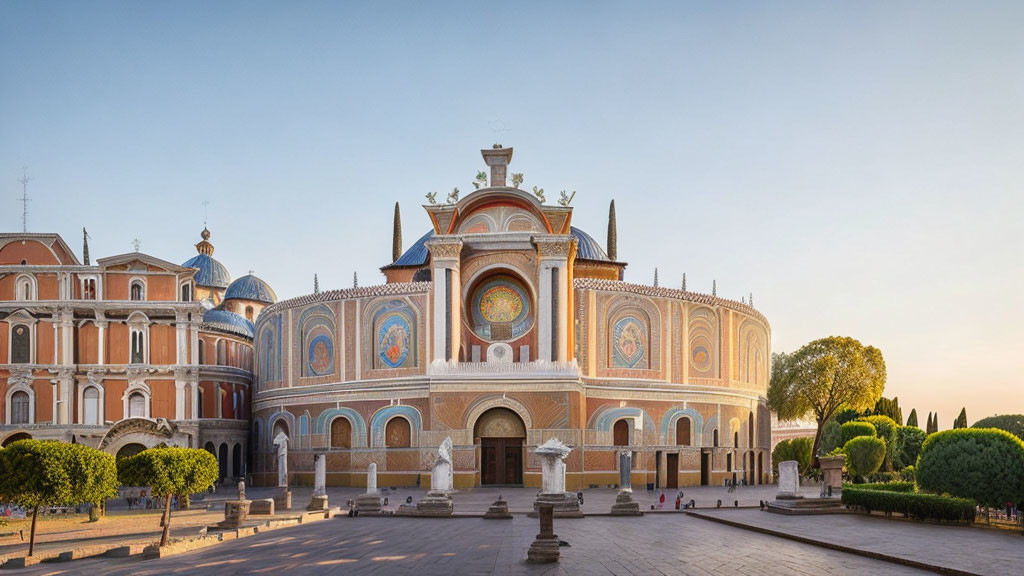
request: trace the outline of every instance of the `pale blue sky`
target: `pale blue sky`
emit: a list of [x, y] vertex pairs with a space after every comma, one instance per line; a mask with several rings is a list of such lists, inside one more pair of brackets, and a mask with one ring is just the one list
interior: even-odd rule
[[482, 163], [478, 150], [497, 141], [516, 148], [512, 167], [554, 199], [561, 188], [576, 189], [574, 223], [604, 242], [608, 201], [617, 199], [620, 258], [629, 262], [626, 280], [649, 283], [657, 265], [662, 285], [676, 286], [686, 271], [691, 289], [708, 291], [716, 278], [720, 295], [737, 299], [750, 293], [772, 323], [774, 351], [789, 351], [818, 336], [845, 334], [882, 348], [890, 371], [886, 395], [899, 395], [904, 412], [938, 410], [944, 428], [966, 404], [970, 421], [995, 412], [1024, 412], [1024, 338], [1018, 325], [1024, 313], [1024, 249], [1019, 232], [1024, 199], [1024, 8], [1021, 2], [693, 3], [570, 3], [56, 2], [7, 0], [0, 5], [0, 230], [21, 230], [18, 177], [26, 164], [32, 178], [29, 230], [59, 233], [78, 250], [82, 225], [89, 227], [93, 257], [129, 251], [136, 236], [145, 252], [180, 263], [192, 256], [203, 222], [202, 200], [207, 200], [216, 256], [238, 277], [251, 268], [285, 298], [309, 292], [316, 272], [324, 289], [349, 286], [355, 269], [363, 286], [383, 280], [376, 268], [389, 262], [393, 202], [401, 201], [406, 246], [428, 229], [423, 194], [468, 189]]

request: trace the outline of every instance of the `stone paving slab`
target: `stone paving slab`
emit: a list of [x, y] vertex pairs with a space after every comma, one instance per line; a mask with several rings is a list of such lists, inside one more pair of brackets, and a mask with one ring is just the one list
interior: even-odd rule
[[698, 510], [699, 515], [722, 519], [738, 524], [882, 555], [897, 557], [959, 573], [1001, 576], [1012, 574], [1024, 574], [1024, 537], [1021, 533], [978, 527], [943, 525], [862, 515], [804, 516], [784, 516], [756, 510], [722, 510]]
[[915, 569], [732, 528], [681, 514], [663, 514], [636, 518], [593, 517], [582, 520], [555, 520], [555, 532], [573, 546], [561, 549], [562, 559], [558, 564], [537, 566], [524, 563], [526, 552], [538, 529], [538, 521], [521, 516], [509, 521], [493, 521], [474, 518], [443, 519], [399, 518], [338, 518], [227, 542], [208, 549], [159, 560], [119, 559], [96, 559], [17, 570], [17, 575], [100, 574], [115, 576], [168, 574], [209, 575], [255, 574], [398, 575], [421, 576], [444, 575], [649, 575], [865, 575], [869, 574], [904, 575], [927, 574]]

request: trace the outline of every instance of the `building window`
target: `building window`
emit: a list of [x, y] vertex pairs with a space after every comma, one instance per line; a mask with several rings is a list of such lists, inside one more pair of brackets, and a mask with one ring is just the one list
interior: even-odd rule
[[146, 418], [146, 397], [140, 392], [133, 392], [129, 397], [129, 407], [128, 418]]
[[86, 300], [94, 300], [97, 298], [96, 293], [96, 280], [91, 278], [83, 280], [82, 298]]
[[331, 424], [331, 431], [330, 444], [332, 448], [338, 448], [347, 449], [351, 448], [351, 443], [352, 429], [350, 421], [346, 418], [342, 417], [338, 417], [333, 420]]
[[205, 364], [205, 343], [201, 338], [198, 342], [198, 363], [201, 365]]
[[719, 444], [719, 432], [716, 428], [713, 432], [713, 446], [718, 448]]
[[409, 421], [401, 417], [393, 417], [387, 424], [385, 430], [385, 446], [389, 448], [406, 448], [411, 446], [411, 429]]
[[22, 324], [17, 324], [12, 327], [11, 332], [11, 364], [26, 364], [31, 363], [31, 331], [29, 326]]
[[100, 404], [99, 397], [99, 392], [95, 387], [91, 386], [85, 389], [83, 396], [83, 423], [87, 425], [99, 425], [99, 408]]
[[132, 330], [131, 335], [131, 348], [130, 363], [137, 364], [145, 363], [145, 351], [144, 333], [140, 330]]
[[145, 299], [145, 290], [144, 283], [140, 280], [132, 280], [130, 287], [130, 300], [135, 301], [141, 301]]
[[15, 299], [23, 301], [36, 300], [35, 285], [33, 276], [23, 275], [18, 277], [16, 284], [16, 290]]
[[203, 391], [201, 387], [196, 387], [197, 395], [197, 413], [194, 417], [198, 419], [203, 418]]
[[622, 419], [617, 421], [616, 421], [613, 427], [613, 446], [629, 446], [629, 424], [627, 420]]
[[30, 423], [30, 397], [28, 393], [24, 391], [17, 391], [12, 394], [11, 399], [11, 418], [10, 422], [14, 425]]
[[183, 284], [181, 287], [181, 297], [182, 301], [192, 301], [192, 292], [190, 284]]
[[735, 432], [734, 433], [734, 447], [739, 447], [739, 432], [737, 431]]
[[245, 311], [245, 316], [249, 321], [253, 321], [254, 311], [253, 307], [251, 306], [246, 306]]
[[727, 471], [732, 471], [733, 465], [733, 457], [732, 453], [728, 453], [727, 456]]
[[689, 418], [682, 417], [677, 420], [676, 429], [676, 444], [680, 446], [691, 446], [691, 423]]

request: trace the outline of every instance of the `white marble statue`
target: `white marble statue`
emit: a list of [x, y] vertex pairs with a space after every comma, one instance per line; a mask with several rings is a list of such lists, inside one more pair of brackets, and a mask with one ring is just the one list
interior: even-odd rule
[[447, 492], [452, 490], [453, 484], [452, 441], [450, 437], [446, 437], [439, 447], [436, 461], [432, 468], [431, 479], [431, 491], [440, 491]]
[[278, 472], [278, 487], [288, 487], [287, 463], [288, 441], [288, 436], [281, 430], [274, 439], [273, 443], [277, 448]]
[[552, 438], [538, 447], [533, 451], [542, 458], [542, 486], [541, 493], [548, 494], [565, 494], [566, 470], [564, 460], [573, 449], [556, 438]]
[[367, 480], [367, 494], [375, 494], [378, 492], [377, 485], [377, 465], [375, 462], [371, 462], [368, 467]]
[[622, 450], [619, 455], [620, 473], [620, 490], [624, 491], [631, 492], [631, 468], [632, 452], [628, 450]]

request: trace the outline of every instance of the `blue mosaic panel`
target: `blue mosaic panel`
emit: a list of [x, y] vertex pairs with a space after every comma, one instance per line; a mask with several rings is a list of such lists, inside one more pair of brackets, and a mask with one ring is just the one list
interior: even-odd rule
[[617, 320], [613, 326], [611, 334], [611, 361], [612, 367], [619, 368], [648, 368], [648, 360], [646, 348], [648, 339], [646, 323], [634, 316], [623, 316]]

